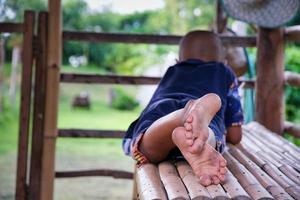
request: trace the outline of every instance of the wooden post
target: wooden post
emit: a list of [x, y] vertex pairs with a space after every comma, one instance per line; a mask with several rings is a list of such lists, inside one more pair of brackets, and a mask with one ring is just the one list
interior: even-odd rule
[[47, 49], [48, 47], [47, 68], [46, 89], [46, 93], [44, 125], [43, 153], [42, 160], [42, 170], [41, 193], [41, 200], [52, 200], [53, 198], [54, 185], [55, 169], [55, 148], [57, 133], [57, 122], [58, 104], [59, 82], [59, 71], [61, 59], [61, 49], [62, 45], [61, 42], [62, 38], [61, 23], [61, 0], [48, 0], [48, 8], [49, 12], [48, 19], [48, 38]]
[[31, 90], [32, 75], [33, 53], [34, 24], [34, 12], [30, 11], [26, 11], [24, 18], [23, 43], [22, 60], [22, 69], [21, 92], [21, 99], [19, 123], [19, 129], [18, 150], [17, 167], [16, 190], [16, 200], [25, 200], [27, 197], [27, 182], [26, 184], [27, 176], [27, 169], [28, 147], [29, 128], [30, 118]]
[[258, 34], [257, 53], [257, 70], [256, 93], [256, 120], [270, 130], [279, 134], [282, 134], [283, 131], [284, 105], [284, 39], [283, 30], [279, 28], [273, 29], [259, 28]]
[[32, 132], [32, 138], [31, 159], [30, 170], [29, 193], [29, 199], [34, 200], [39, 200], [41, 195], [41, 181], [42, 161], [43, 139], [43, 134], [45, 103], [45, 91], [46, 77], [47, 55], [47, 12], [40, 12], [38, 18], [38, 25], [37, 42], [36, 61], [35, 79], [34, 95], [33, 121]]

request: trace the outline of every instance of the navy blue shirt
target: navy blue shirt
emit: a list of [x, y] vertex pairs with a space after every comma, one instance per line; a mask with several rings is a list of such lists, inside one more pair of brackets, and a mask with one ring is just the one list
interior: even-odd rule
[[243, 120], [242, 110], [240, 100], [238, 93], [238, 85], [236, 77], [230, 68], [219, 62], [204, 62], [200, 60], [190, 59], [169, 67], [159, 84], [149, 103], [138, 118], [129, 127], [123, 141], [123, 148], [126, 154], [130, 154], [130, 144], [138, 135], [145, 133], [151, 124], [158, 119], [176, 110], [183, 108], [188, 101], [192, 99], [197, 99], [209, 93], [214, 93], [218, 95], [222, 102], [221, 107], [212, 120], [209, 126], [215, 133], [217, 144], [217, 149], [221, 152], [223, 152], [225, 144], [225, 139], [226, 127], [242, 124]]

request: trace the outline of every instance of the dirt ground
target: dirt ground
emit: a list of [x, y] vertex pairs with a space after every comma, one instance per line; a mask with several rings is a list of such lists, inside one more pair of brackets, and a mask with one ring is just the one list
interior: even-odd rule
[[[130, 199], [132, 194], [132, 180], [116, 179], [108, 177], [91, 177], [87, 178], [74, 178], [56, 179], [55, 184], [55, 191], [54, 200], [80, 200], [84, 199], [89, 200], [100, 199]], [[57, 154], [56, 159], [56, 170], [62, 170], [97, 169], [101, 168], [122, 169], [133, 171], [133, 162], [129, 157], [123, 156], [110, 157], [100, 158], [95, 155], [88, 155], [83, 157], [66, 152]], [[14, 199], [16, 166], [16, 152], [11, 152], [0, 156], [0, 200], [10, 200]]]

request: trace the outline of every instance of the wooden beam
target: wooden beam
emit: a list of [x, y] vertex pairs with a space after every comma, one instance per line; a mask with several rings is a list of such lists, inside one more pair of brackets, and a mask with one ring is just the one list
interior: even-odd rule
[[300, 89], [300, 74], [294, 72], [286, 71], [284, 73], [285, 84], [289, 86], [299, 87]]
[[34, 25], [35, 21], [34, 16], [34, 12], [30, 11], [25, 11], [24, 18], [24, 26], [23, 41], [22, 62], [21, 95], [21, 100], [19, 120], [19, 128], [18, 149], [17, 168], [16, 189], [16, 193], [15, 200], [23, 200], [27, 199], [27, 168], [28, 150], [29, 132], [30, 114], [31, 96], [32, 76], [33, 54]]
[[23, 31], [23, 23], [15, 23], [5, 22], [1, 22], [0, 25], [0, 33], [22, 33]]
[[284, 132], [286, 132], [290, 134], [295, 137], [300, 138], [300, 126], [299, 124], [295, 124], [291, 122], [285, 121], [284, 124]]
[[[65, 73], [61, 73], [60, 77], [60, 81], [63, 83], [75, 83], [96, 84], [114, 84], [141, 85], [149, 85], [158, 84], [162, 77], [137, 76], [133, 76], [113, 75], [103, 75], [87, 74]], [[255, 82], [255, 80], [248, 80], [240, 78], [238, 79], [239, 83], [241, 87], [248, 88], [254, 88]]]
[[259, 28], [258, 36], [257, 53], [257, 70], [256, 93], [256, 121], [260, 123], [270, 130], [279, 134], [283, 134], [283, 123], [284, 103], [283, 99], [284, 95], [284, 47], [283, 30], [278, 28], [278, 29]]
[[56, 178], [72, 178], [79, 177], [96, 176], [109, 176], [115, 178], [132, 179], [133, 177], [133, 173], [131, 172], [120, 170], [101, 169], [99, 170], [94, 170], [76, 171], [72, 171], [64, 172], [60, 171], [55, 173]]
[[[178, 45], [180, 40], [183, 36], [173, 35], [157, 35], [145, 34], [111, 33], [97, 33], [93, 32], [63, 31], [63, 41], [73, 40], [90, 42], [109, 43], [130, 43], [153, 44], [159, 44], [174, 45]], [[220, 35], [222, 41], [224, 46], [233, 46], [252, 47], [256, 47], [256, 37], [250, 36], [224, 36]]]
[[47, 64], [46, 93], [44, 126], [44, 130], [42, 164], [41, 199], [42, 200], [52, 200], [53, 198], [55, 170], [55, 149], [57, 133], [57, 125], [58, 105], [59, 83], [59, 73], [61, 62], [62, 37], [61, 20], [62, 15], [61, 12], [61, 0], [48, 0], [48, 9], [49, 13], [48, 18], [48, 36], [47, 45], [48, 51]]
[[31, 157], [30, 170], [29, 193], [29, 199], [36, 200], [40, 199], [41, 193], [41, 176], [42, 168], [43, 132], [45, 104], [46, 77], [47, 57], [47, 12], [40, 12], [38, 18], [38, 26], [37, 43], [37, 47], [38, 51], [36, 51], [36, 65], [34, 85], [34, 94], [33, 121], [32, 134]]
[[117, 130], [92, 130], [74, 129], [59, 129], [58, 134], [59, 137], [74, 137], [83, 138], [81, 137], [90, 138], [123, 138], [125, 134], [125, 131]]
[[88, 74], [62, 73], [60, 78], [61, 82], [66, 83], [76, 83], [97, 84], [126, 84], [130, 85], [147, 84], [145, 85], [152, 84], [156, 84], [160, 81], [161, 77], [155, 77], [135, 76], [130, 76], [110, 75], [100, 75]]
[[285, 28], [284, 35], [285, 40], [291, 42], [300, 42], [300, 25], [296, 25], [298, 26], [293, 26]]

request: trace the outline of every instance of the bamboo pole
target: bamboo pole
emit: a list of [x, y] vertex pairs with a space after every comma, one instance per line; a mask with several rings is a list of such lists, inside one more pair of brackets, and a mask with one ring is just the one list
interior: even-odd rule
[[23, 39], [23, 44], [22, 69], [21, 92], [21, 99], [19, 123], [19, 132], [18, 147], [17, 170], [16, 189], [16, 193], [15, 200], [25, 200], [27, 197], [27, 167], [28, 149], [29, 131], [30, 115], [31, 93], [32, 72], [33, 56], [33, 47], [32, 47], [34, 35], [34, 12], [30, 11], [25, 11], [25, 15]]
[[46, 92], [45, 110], [44, 127], [43, 145], [42, 166], [41, 196], [40, 200], [52, 200], [53, 198], [54, 185], [55, 169], [55, 148], [57, 133], [58, 93], [59, 93], [59, 71], [61, 59], [62, 38], [61, 21], [61, 0], [48, 0], [48, 9], [49, 13], [48, 18], [48, 41], [47, 45], [48, 51], [47, 65]]
[[256, 93], [256, 121], [257, 121], [272, 131], [282, 135], [283, 129], [283, 120], [284, 104], [283, 100], [284, 94], [284, 48], [283, 29], [275, 29], [259, 28], [258, 36], [257, 49], [258, 47], [257, 56], [257, 70]]

